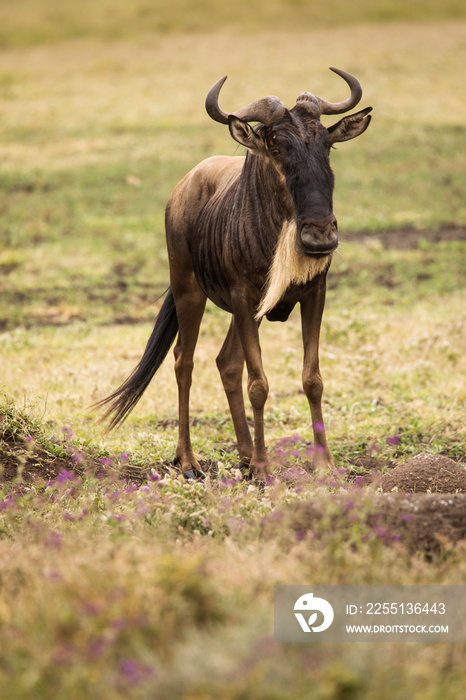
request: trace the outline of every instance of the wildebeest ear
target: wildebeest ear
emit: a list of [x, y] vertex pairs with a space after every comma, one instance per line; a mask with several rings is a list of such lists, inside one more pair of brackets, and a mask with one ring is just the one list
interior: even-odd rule
[[238, 118], [233, 115], [229, 115], [228, 122], [231, 135], [233, 139], [253, 152], [257, 154], [262, 154], [265, 150], [264, 142], [261, 136], [246, 122]]
[[369, 113], [372, 109], [372, 107], [368, 107], [357, 113], [345, 117], [335, 124], [328, 128], [330, 136], [331, 143], [347, 141], [356, 137], [363, 133], [368, 127], [371, 120]]

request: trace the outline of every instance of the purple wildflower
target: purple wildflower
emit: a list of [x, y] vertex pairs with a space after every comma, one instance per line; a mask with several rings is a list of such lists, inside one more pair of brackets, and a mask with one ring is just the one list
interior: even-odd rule
[[111, 459], [107, 457], [104, 457], [99, 459], [99, 463], [106, 466], [111, 466], [113, 463], [112, 459]]
[[271, 522], [277, 522], [282, 520], [283, 518], [283, 514], [278, 511], [274, 510], [267, 514], [263, 517], [263, 521], [266, 523]]
[[143, 501], [139, 501], [135, 513], [136, 516], [142, 516], [148, 513], [148, 508], [147, 504]]
[[375, 529], [375, 533], [378, 538], [387, 542], [400, 541], [401, 538], [399, 534], [395, 533], [391, 533], [390, 531], [385, 528], [381, 526], [377, 526]]
[[302, 476], [302, 473], [299, 467], [295, 466], [294, 467], [290, 467], [283, 475], [283, 480], [286, 481], [297, 479]]
[[82, 609], [83, 614], [87, 615], [91, 617], [94, 617], [102, 613], [103, 605], [96, 602], [88, 601], [83, 604]]
[[62, 544], [63, 539], [61, 534], [56, 531], [52, 530], [47, 535], [45, 539], [46, 546], [54, 548], [60, 548]]
[[375, 533], [378, 538], [382, 539], [386, 539], [388, 534], [387, 529], [381, 526], [377, 526], [375, 529]]
[[126, 681], [131, 685], [137, 685], [155, 676], [155, 670], [150, 666], [142, 664], [133, 659], [123, 659], [120, 663], [120, 670]]
[[0, 512], [12, 507], [15, 505], [16, 501], [13, 495], [9, 494], [5, 500], [1, 501], [0, 502]]
[[298, 434], [293, 434], [295, 435], [285, 437], [278, 441], [277, 445], [276, 443], [276, 448], [280, 448], [284, 446], [290, 445], [298, 442], [301, 440], [301, 436]]
[[231, 535], [237, 535], [241, 533], [243, 529], [247, 522], [242, 518], [236, 516], [236, 517], [229, 519], [227, 523]]
[[93, 657], [100, 656], [108, 645], [108, 641], [102, 636], [99, 636], [94, 639], [90, 640], [87, 646], [87, 650], [88, 656]]
[[386, 439], [386, 443], [390, 445], [399, 445], [401, 442], [401, 437], [398, 435], [393, 435], [395, 436], [391, 436]]
[[56, 479], [57, 483], [62, 483], [68, 480], [73, 480], [74, 478], [74, 473], [67, 471], [69, 470], [63, 469], [57, 477]]

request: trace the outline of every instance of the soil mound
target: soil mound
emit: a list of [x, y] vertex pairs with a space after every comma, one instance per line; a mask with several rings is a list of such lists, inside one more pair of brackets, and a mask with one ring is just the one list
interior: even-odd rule
[[409, 496], [402, 494], [386, 494], [379, 496], [376, 502], [376, 509], [368, 518], [368, 523], [376, 527], [385, 526], [390, 533], [395, 533], [411, 552], [418, 551], [424, 551], [428, 553], [440, 553], [455, 544], [466, 539], [466, 495], [462, 493], [448, 494], [428, 494], [424, 493]]
[[[354, 536], [355, 513], [359, 513], [359, 527], [367, 527], [366, 535], [361, 535], [362, 539], [372, 538], [382, 542], [388, 546], [404, 545], [409, 552], [422, 552], [428, 555], [439, 554], [466, 540], [466, 494], [400, 493], [376, 494], [368, 500], [366, 491], [359, 494], [334, 494], [323, 498], [298, 502], [280, 512], [267, 515], [263, 520], [263, 535], [273, 537], [288, 527], [301, 539], [308, 533], [312, 533], [313, 538], [327, 537], [330, 532], [337, 532], [342, 542], [351, 541]], [[321, 529], [324, 521], [325, 528]]]
[[421, 453], [398, 465], [382, 476], [381, 483], [384, 492], [389, 492], [396, 488], [402, 492], [448, 493], [466, 492], [466, 469], [446, 456]]

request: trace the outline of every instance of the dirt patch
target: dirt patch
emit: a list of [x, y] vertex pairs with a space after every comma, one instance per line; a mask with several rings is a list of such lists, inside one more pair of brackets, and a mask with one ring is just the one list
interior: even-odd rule
[[362, 540], [374, 539], [390, 546], [400, 542], [412, 553], [420, 551], [430, 555], [439, 553], [466, 539], [466, 494], [382, 494], [367, 498], [367, 494], [359, 494], [328, 496], [322, 499], [297, 503], [282, 513], [273, 513], [263, 519], [263, 536], [275, 536], [284, 528], [295, 532], [298, 539], [303, 539], [309, 534], [314, 538], [323, 538], [334, 532], [338, 532], [343, 541], [352, 541], [356, 522]]
[[466, 492], [466, 468], [445, 456], [422, 453], [396, 466], [381, 477], [381, 485], [384, 492], [389, 492], [396, 488], [400, 491], [409, 492], [453, 493], [460, 492]]
[[[357, 479], [359, 489], [353, 479], [353, 489], [345, 493], [332, 494], [295, 504], [285, 511], [264, 517], [264, 535], [277, 535], [282, 528], [294, 531], [298, 540], [306, 537], [310, 532], [312, 537], [324, 537], [333, 531], [340, 533], [343, 540], [351, 540], [356, 521], [359, 528], [366, 529], [363, 538], [375, 538], [389, 545], [401, 542], [411, 553], [421, 551], [429, 555], [438, 554], [466, 539], [466, 467], [445, 456], [422, 453], [394, 466], [382, 475], [376, 471], [389, 466], [385, 461], [372, 457], [358, 459], [357, 465], [373, 472]], [[378, 493], [381, 487], [384, 493]]]
[[[72, 472], [79, 476], [97, 476], [108, 477], [118, 480], [124, 480], [140, 485], [147, 481], [155, 470], [161, 477], [178, 470], [172, 459], [160, 461], [149, 467], [142, 467], [121, 462], [118, 458], [105, 457], [99, 458], [82, 452], [73, 447], [60, 446], [61, 456], [56, 455], [42, 445], [32, 440], [28, 443], [24, 443], [0, 441], [0, 483], [17, 480], [26, 483], [49, 481], [57, 478], [63, 471]], [[218, 464], [213, 460], [200, 460], [200, 465], [203, 472], [214, 479], [218, 474]]]
[[369, 244], [379, 240], [383, 247], [387, 249], [418, 249], [420, 240], [436, 243], [444, 241], [454, 241], [461, 240], [466, 241], [466, 227], [452, 225], [446, 226], [437, 231], [421, 231], [411, 228], [405, 228], [397, 230], [388, 231], [378, 234], [360, 232], [340, 235], [341, 241], [354, 242], [358, 242], [364, 244]]
[[26, 482], [30, 482], [34, 480], [42, 480], [47, 481], [56, 478], [63, 470], [72, 471], [76, 471], [76, 463], [70, 459], [61, 457], [51, 458], [49, 454], [41, 448], [35, 449], [33, 453], [17, 446], [6, 446], [2, 443], [0, 451], [0, 482], [10, 482], [16, 479]]
[[380, 496], [376, 500], [377, 512], [369, 515], [367, 521], [372, 527], [381, 528], [386, 528], [387, 536], [397, 539], [405, 543], [410, 551], [422, 550], [429, 553], [439, 553], [460, 541], [466, 539], [466, 494], [418, 494], [408, 496], [404, 494]]

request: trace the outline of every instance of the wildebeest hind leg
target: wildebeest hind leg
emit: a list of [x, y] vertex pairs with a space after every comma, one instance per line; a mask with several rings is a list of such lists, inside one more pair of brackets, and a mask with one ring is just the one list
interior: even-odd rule
[[179, 413], [179, 431], [178, 442], [175, 455], [175, 460], [180, 466], [183, 473], [187, 476], [194, 476], [199, 467], [192, 448], [190, 436], [189, 419], [189, 400], [192, 377], [194, 352], [199, 334], [199, 330], [206, 303], [206, 298], [193, 276], [191, 285], [188, 279], [184, 280], [181, 290], [173, 288], [179, 329], [177, 341], [174, 348], [175, 360], [175, 371], [178, 387]]
[[244, 363], [244, 354], [234, 318], [233, 318], [227, 335], [221, 350], [216, 360], [229, 405], [237, 439], [239, 456], [242, 463], [249, 465], [253, 449], [253, 444], [246, 418], [242, 382]]

